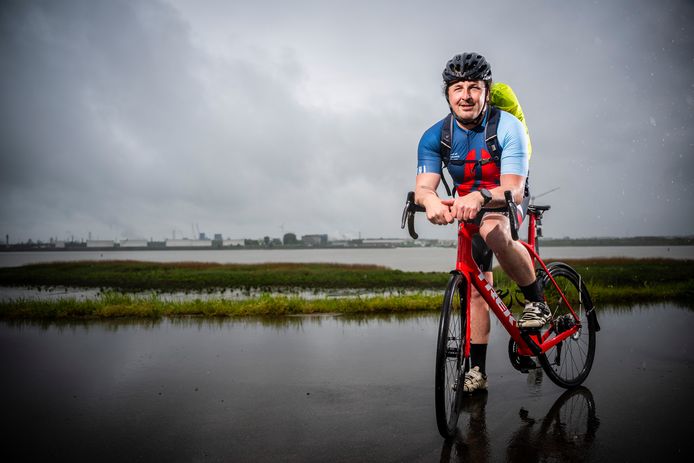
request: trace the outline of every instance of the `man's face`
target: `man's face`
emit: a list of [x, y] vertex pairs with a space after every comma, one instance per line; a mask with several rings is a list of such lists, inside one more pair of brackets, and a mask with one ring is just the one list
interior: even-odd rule
[[460, 121], [473, 121], [478, 117], [484, 108], [487, 95], [485, 81], [460, 81], [450, 86], [447, 91], [448, 101], [453, 111]]

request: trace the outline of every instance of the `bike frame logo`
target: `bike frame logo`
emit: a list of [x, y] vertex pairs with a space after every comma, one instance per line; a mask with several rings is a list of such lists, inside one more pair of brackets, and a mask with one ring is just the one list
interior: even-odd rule
[[489, 282], [485, 279], [484, 275], [481, 271], [478, 276], [479, 281], [486, 283], [484, 288], [496, 303], [497, 307], [500, 309], [504, 316], [511, 325], [516, 326], [516, 321], [510, 311], [499, 297]]

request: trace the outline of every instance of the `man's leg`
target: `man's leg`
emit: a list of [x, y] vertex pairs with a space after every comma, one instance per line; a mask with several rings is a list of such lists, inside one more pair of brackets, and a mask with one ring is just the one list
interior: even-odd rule
[[[490, 324], [489, 307], [477, 290], [473, 287], [471, 291], [470, 310], [470, 344], [470, 371], [465, 375], [464, 382], [464, 392], [470, 392], [487, 389], [486, 366], [486, 358], [490, 329]], [[492, 272], [483, 272], [490, 283], [492, 282]]]
[[[486, 353], [490, 330], [490, 319], [489, 308], [486, 302], [473, 286], [471, 294], [471, 367], [478, 366], [481, 373], [486, 375]], [[490, 284], [493, 284], [493, 276], [492, 272], [483, 272]]]
[[535, 273], [531, 259], [527, 251], [519, 242], [515, 241], [511, 237], [508, 218], [502, 214], [494, 213], [487, 213], [482, 220], [480, 228], [480, 234], [489, 247], [491, 248], [505, 273], [521, 287], [531, 285], [536, 279]]
[[[466, 375], [464, 386], [464, 392], [472, 392], [476, 390], [483, 390], [487, 388], [486, 371], [486, 358], [490, 329], [490, 322], [489, 307], [477, 290], [473, 286], [471, 290], [470, 311], [470, 333], [471, 337], [470, 354], [470, 370]], [[492, 272], [493, 254], [480, 236], [476, 235], [473, 239], [473, 256], [488, 281], [493, 284], [493, 276]]]
[[493, 251], [505, 273], [518, 284], [526, 299], [526, 307], [518, 323], [519, 328], [540, 328], [546, 323], [550, 315], [549, 309], [544, 301], [544, 296], [541, 284], [537, 280], [530, 256], [524, 246], [511, 238], [508, 218], [502, 214], [488, 213], [483, 217], [480, 229], [480, 234], [487, 244]]

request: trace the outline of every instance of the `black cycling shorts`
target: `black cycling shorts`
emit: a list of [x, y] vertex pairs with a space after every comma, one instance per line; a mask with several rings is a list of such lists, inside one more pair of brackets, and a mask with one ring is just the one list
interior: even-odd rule
[[476, 262], [482, 272], [488, 272], [492, 271], [493, 261], [493, 253], [479, 234], [475, 234], [472, 239], [472, 253], [474, 261]]

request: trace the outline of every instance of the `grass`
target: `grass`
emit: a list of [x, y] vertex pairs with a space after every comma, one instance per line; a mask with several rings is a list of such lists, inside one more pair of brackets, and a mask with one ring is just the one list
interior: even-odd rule
[[418, 312], [439, 309], [441, 296], [414, 295], [405, 296], [331, 299], [314, 299], [310, 300], [294, 297], [264, 295], [256, 298], [244, 300], [199, 300], [176, 302], [165, 302], [155, 297], [143, 299], [119, 293], [105, 293], [99, 299], [83, 301], [69, 300], [45, 301], [32, 301], [22, 300], [0, 303], [0, 317], [10, 319], [71, 319], [82, 318], [95, 319], [129, 317], [146, 318], [189, 316], [222, 317], [258, 315], [267, 316], [331, 313], [360, 314], [400, 312]]
[[[340, 289], [438, 289], [442, 292], [449, 275], [445, 273], [405, 272], [367, 265], [311, 264], [256, 264], [252, 265], [183, 263], [168, 264], [127, 261], [112, 262], [80, 262], [30, 265], [22, 267], [0, 269], [0, 286], [66, 286], [112, 288], [94, 300], [79, 301], [70, 299], [50, 301], [18, 300], [0, 303], [0, 319], [79, 319], [127, 317], [150, 318], [185, 316], [221, 317], [255, 315], [282, 315], [328, 313], [348, 313], [359, 314], [439, 310], [442, 295], [417, 294], [388, 296], [308, 299], [275, 295], [283, 288]], [[566, 260], [582, 274], [596, 305], [671, 301], [691, 304], [694, 297], [694, 261], [659, 259], [619, 259]], [[269, 294], [244, 300], [213, 299], [170, 302], [154, 296], [143, 298], [121, 293], [125, 291], [152, 289], [169, 291], [186, 290], [206, 291], [212, 288], [261, 288]], [[495, 287], [515, 290], [515, 286], [500, 270], [495, 270]]]

